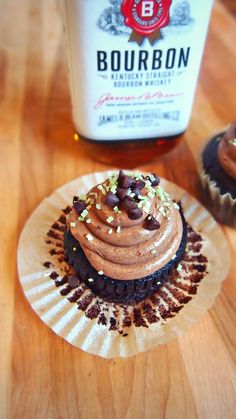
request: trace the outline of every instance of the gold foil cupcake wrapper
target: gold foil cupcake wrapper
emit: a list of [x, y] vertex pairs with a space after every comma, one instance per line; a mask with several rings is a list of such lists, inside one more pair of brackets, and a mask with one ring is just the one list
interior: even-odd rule
[[[63, 263], [55, 262], [53, 269], [43, 267], [44, 261], [50, 261], [49, 248], [45, 241], [45, 237], [51, 226], [61, 213], [61, 209], [71, 204], [74, 195], [86, 193], [92, 186], [101, 182], [114, 172], [109, 171], [84, 176], [73, 181], [56, 190], [51, 196], [43, 200], [33, 213], [26, 223], [21, 235], [18, 248], [18, 268], [20, 280], [24, 293], [33, 309], [45, 324], [66, 341], [85, 351], [105, 358], [122, 357], [128, 357], [153, 348], [160, 344], [166, 343], [185, 332], [195, 323], [200, 320], [201, 316], [211, 307], [221, 287], [222, 281], [226, 278], [230, 265], [230, 257], [227, 243], [221, 230], [209, 213], [192, 197], [181, 188], [164, 179], [160, 180], [162, 187], [167, 190], [176, 201], [181, 200], [186, 219], [195, 230], [200, 232], [203, 237], [203, 247], [202, 252], [208, 260], [207, 272], [203, 280], [198, 284], [197, 292], [181, 309], [174, 317], [168, 318], [163, 322], [156, 322], [145, 327], [138, 327], [134, 323], [127, 329], [127, 333], [121, 334], [96, 321], [87, 317], [84, 311], [78, 309], [77, 304], [69, 302], [67, 296], [62, 296], [59, 289], [50, 277], [52, 270], [60, 270]], [[114, 314], [114, 304], [106, 303], [106, 310]], [[117, 321], [120, 321], [119, 316], [124, 315], [124, 308], [117, 313]], [[89, 296], [90, 290], [84, 289], [84, 297]], [[168, 294], [168, 290], [164, 285], [160, 288]], [[128, 310], [133, 308], [128, 306]]]

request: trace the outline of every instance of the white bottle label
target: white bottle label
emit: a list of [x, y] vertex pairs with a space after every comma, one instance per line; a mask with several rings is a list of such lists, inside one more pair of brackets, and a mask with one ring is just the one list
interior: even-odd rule
[[[81, 135], [94, 140], [112, 140], [139, 139], [170, 136], [183, 132], [189, 123], [196, 84], [213, 0], [205, 0], [203, 7], [195, 0], [109, 0], [63, 0], [69, 69], [74, 121], [76, 128]], [[140, 32], [139, 25], [156, 25], [157, 20], [163, 18], [164, 3], [169, 4], [165, 25], [145, 36]], [[134, 7], [131, 17], [125, 17], [121, 6]], [[133, 19], [135, 23], [133, 28], [127, 24]]]

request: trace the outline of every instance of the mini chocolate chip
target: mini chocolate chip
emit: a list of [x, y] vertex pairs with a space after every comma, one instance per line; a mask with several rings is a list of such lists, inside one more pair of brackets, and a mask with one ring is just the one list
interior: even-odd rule
[[133, 198], [132, 198], [128, 196], [127, 196], [120, 202], [119, 206], [123, 209], [127, 211], [129, 211], [129, 210], [137, 208], [137, 206]]
[[58, 278], [59, 274], [54, 271], [52, 273], [51, 271], [50, 278], [53, 279], [54, 279]]
[[134, 208], [136, 209], [132, 209], [128, 211], [128, 217], [133, 220], [136, 220], [141, 218], [143, 214], [143, 211], [139, 208]]
[[120, 200], [122, 200], [126, 197], [127, 193], [128, 190], [125, 188], [117, 188], [117, 190], [116, 194]]
[[133, 187], [131, 186], [135, 186], [136, 182], [135, 181], [132, 177], [125, 175], [123, 171], [120, 171], [120, 173], [118, 179], [118, 187], [122, 188], [126, 188], [127, 189]]
[[155, 173], [151, 174], [155, 177], [153, 178], [155, 179], [151, 180], [151, 185], [155, 187], [156, 186], [158, 186], [160, 182], [160, 179]]
[[159, 221], [158, 221], [153, 217], [154, 216], [150, 214], [150, 215], [147, 216], [145, 220], [145, 228], [150, 231], [159, 229], [160, 228], [160, 224]]
[[80, 200], [79, 200], [75, 202], [74, 203], [74, 208], [78, 215], [79, 215], [83, 212], [82, 211], [86, 209], [86, 206], [84, 202]]
[[136, 183], [135, 187], [139, 188], [141, 191], [145, 186], [145, 182], [141, 180], [137, 180]]
[[106, 195], [105, 202], [109, 207], [113, 208], [113, 207], [117, 206], [120, 201], [120, 200], [117, 195], [116, 195], [109, 191]]
[[135, 187], [136, 183], [136, 182], [132, 177], [128, 176], [126, 178], [126, 185], [124, 187], [128, 188], [132, 188]]
[[73, 275], [71, 276], [69, 276], [68, 279], [68, 284], [72, 289], [77, 287], [79, 284], [79, 280], [77, 276]]
[[117, 180], [119, 188], [120, 187], [122, 187], [123, 180], [126, 176], [123, 170], [120, 170], [119, 173]]

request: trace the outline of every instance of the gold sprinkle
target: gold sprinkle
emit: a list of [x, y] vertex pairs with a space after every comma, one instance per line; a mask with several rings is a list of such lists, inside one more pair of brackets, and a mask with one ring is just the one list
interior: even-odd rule
[[101, 270], [102, 271], [98, 271], [99, 276], [100, 275], [104, 275], [104, 272]]
[[73, 247], [72, 250], [75, 251], [78, 249], [75, 247]]
[[173, 205], [175, 208], [179, 210], [180, 208], [178, 204], [174, 202]]
[[234, 146], [236, 146], [236, 139], [232, 139], [228, 141], [230, 142], [229, 143], [233, 145]]
[[111, 190], [111, 191], [114, 195], [117, 191], [117, 186], [115, 185], [113, 185], [110, 190]]
[[121, 230], [121, 226], [118, 226], [116, 231], [117, 231], [118, 234], [120, 234]]
[[137, 172], [136, 174], [135, 172], [134, 178], [137, 180], [143, 180], [143, 175], [141, 173]]
[[87, 234], [86, 237], [86, 238], [88, 241], [92, 241], [93, 240], [93, 236], [91, 234]]
[[183, 267], [182, 266], [180, 263], [177, 267], [177, 271], [180, 272], [181, 272]]
[[91, 219], [89, 217], [86, 221], [87, 224], [90, 224], [91, 223]]
[[88, 210], [84, 209], [81, 214], [81, 217], [84, 218], [88, 215]]
[[158, 252], [154, 249], [153, 249], [149, 252], [154, 255]]
[[92, 278], [88, 278], [88, 282], [92, 283], [93, 281], [94, 283], [94, 279]]
[[74, 222], [70, 222], [70, 226], [73, 228], [76, 227], [76, 223]]
[[79, 140], [79, 137], [77, 133], [74, 133], [74, 140], [77, 141]]
[[98, 185], [98, 187], [97, 188], [101, 191], [103, 195], [106, 195], [106, 192], [103, 186], [104, 185]]
[[110, 216], [106, 219], [107, 223], [111, 224], [110, 223], [114, 220], [114, 217]]
[[101, 208], [101, 204], [96, 204], [96, 209], [101, 210], [102, 206]]

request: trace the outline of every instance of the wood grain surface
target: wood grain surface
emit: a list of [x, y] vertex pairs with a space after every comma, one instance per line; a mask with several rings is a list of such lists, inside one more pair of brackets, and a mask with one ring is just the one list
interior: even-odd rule
[[[1, 193], [0, 217], [2, 226], [0, 240], [1, 245], [0, 330], [0, 418], [46, 419], [143, 418], [186, 418], [223, 419], [236, 417], [236, 399], [235, 395], [236, 379], [235, 360], [236, 338], [235, 320], [236, 282], [236, 231], [229, 228], [223, 228], [232, 251], [232, 269], [212, 309], [185, 335], [167, 344], [129, 359], [106, 360], [85, 353], [71, 346], [58, 337], [40, 321], [27, 302], [19, 285], [16, 268], [16, 251], [19, 235], [27, 218], [40, 201], [57, 187], [80, 175], [106, 169], [104, 165], [95, 162], [83, 152], [81, 145], [72, 141], [73, 127], [71, 118], [70, 101], [62, 44], [62, 29], [56, 0], [9, 0], [0, 2], [0, 125], [1, 159], [0, 171]], [[236, 78], [235, 19], [225, 8], [223, 4], [216, 1], [214, 9], [190, 126], [185, 136], [185, 141], [167, 156], [141, 168], [156, 172], [183, 187], [201, 200], [196, 164], [201, 149], [207, 138], [223, 126], [235, 119]]]

